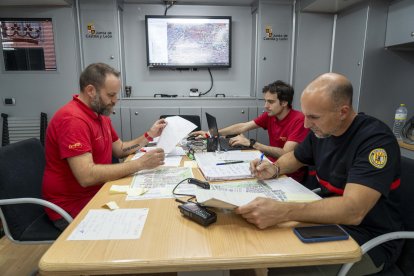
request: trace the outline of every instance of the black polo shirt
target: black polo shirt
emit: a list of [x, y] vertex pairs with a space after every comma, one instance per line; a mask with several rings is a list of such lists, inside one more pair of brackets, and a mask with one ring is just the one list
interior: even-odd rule
[[[400, 151], [398, 143], [389, 127], [379, 120], [364, 114], [358, 114], [346, 132], [340, 136], [333, 136], [326, 138], [317, 138], [312, 131], [302, 143], [297, 146], [294, 152], [295, 157], [302, 163], [315, 167], [316, 177], [323, 191], [323, 196], [341, 196], [347, 183], [355, 183], [369, 187], [376, 190], [382, 194], [377, 203], [358, 226], [343, 226], [360, 245], [373, 238], [385, 233], [402, 230], [402, 224], [399, 211], [399, 201], [398, 187], [400, 183]], [[383, 264], [387, 265], [393, 263], [398, 256], [401, 249], [402, 241], [396, 240], [384, 244], [375, 248], [368, 252], [377, 266]]]

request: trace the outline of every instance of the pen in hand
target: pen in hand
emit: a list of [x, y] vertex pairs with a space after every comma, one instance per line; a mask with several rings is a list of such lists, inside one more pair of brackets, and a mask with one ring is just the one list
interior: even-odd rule
[[260, 162], [259, 160], [258, 164], [259, 166], [262, 162], [264, 157], [264, 153], [262, 153], [260, 157]]

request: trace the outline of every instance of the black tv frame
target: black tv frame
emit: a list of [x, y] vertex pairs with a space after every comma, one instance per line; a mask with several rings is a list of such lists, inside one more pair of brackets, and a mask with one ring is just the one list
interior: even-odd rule
[[[224, 69], [231, 68], [232, 62], [232, 17], [230, 16], [185, 16], [173, 15], [169, 16], [159, 15], [146, 15], [145, 18], [146, 47], [147, 66], [150, 68], [159, 69], [199, 69], [203, 68], [218, 69]], [[151, 64], [149, 60], [149, 52], [148, 29], [148, 18], [172, 18], [195, 19], [229, 19], [229, 63], [225, 65], [200, 64], [184, 64], [180, 65], [172, 64]]]

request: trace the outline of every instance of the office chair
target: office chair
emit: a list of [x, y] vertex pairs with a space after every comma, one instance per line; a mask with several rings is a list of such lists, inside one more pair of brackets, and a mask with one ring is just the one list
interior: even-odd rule
[[[414, 160], [405, 157], [401, 157], [401, 184], [399, 188], [402, 196], [401, 213], [403, 217], [402, 218], [405, 231], [393, 232], [381, 235], [367, 242], [361, 246], [362, 255], [364, 254], [376, 246], [388, 241], [398, 239], [406, 239], [406, 240], [401, 253], [395, 265], [386, 270], [374, 275], [405, 275], [414, 276], [414, 206], [413, 202], [414, 192]], [[338, 274], [338, 276], [345, 276], [354, 264], [352, 262], [348, 264], [344, 264]]]
[[41, 144], [44, 146], [46, 130], [48, 122], [47, 118], [47, 114], [42, 112], [39, 117], [11, 117], [7, 114], [1, 112], [1, 116], [3, 120], [2, 127], [2, 141], [1, 145], [4, 146], [16, 142], [30, 138], [36, 138], [40, 139]]
[[202, 130], [201, 129], [201, 123], [200, 116], [198, 115], [162, 115], [161, 114], [160, 119], [163, 119], [167, 117], [174, 116], [179, 116], [191, 122], [197, 126], [197, 128], [193, 130], [196, 131]]
[[0, 148], [0, 216], [6, 236], [13, 242], [18, 243], [51, 243], [61, 234], [60, 230], [56, 228], [46, 214], [44, 208], [47, 207], [55, 211], [61, 215], [70, 223], [73, 219], [66, 211], [54, 204], [45, 200], [41, 199], [41, 191], [42, 181], [45, 164], [45, 158], [44, 149], [39, 140], [35, 138], [20, 141]]

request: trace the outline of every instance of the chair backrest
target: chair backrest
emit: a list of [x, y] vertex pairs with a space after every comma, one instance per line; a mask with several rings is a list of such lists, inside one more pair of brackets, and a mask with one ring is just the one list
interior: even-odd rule
[[[414, 231], [414, 160], [406, 157], [401, 157], [401, 181], [400, 192], [402, 196], [401, 212], [403, 216], [403, 223], [406, 231]], [[406, 275], [414, 275], [414, 239], [407, 239], [404, 246], [401, 254], [397, 262], [397, 264], [401, 271]]]
[[3, 120], [2, 127], [2, 146], [3, 146], [23, 140], [34, 137], [39, 139], [42, 145], [44, 145], [46, 130], [48, 122], [47, 118], [47, 114], [42, 112], [39, 117], [11, 117], [7, 114], [1, 112], [1, 116]]
[[[41, 188], [43, 175], [45, 164], [45, 159], [44, 148], [37, 138], [32, 138], [1, 147], [0, 148], [0, 199], [8, 199], [29, 197], [36, 198], [41, 198]], [[7, 223], [10, 232], [14, 240], [19, 240], [29, 225], [33, 224], [34, 220], [38, 219], [45, 214], [43, 206], [31, 204], [19, 204], [17, 205], [10, 205], [0, 206], [2, 212]]]
[[160, 119], [163, 119], [167, 117], [174, 116], [179, 116], [191, 122], [197, 126], [197, 128], [193, 131], [197, 131], [201, 130], [201, 120], [199, 115], [162, 115], [161, 114]]

